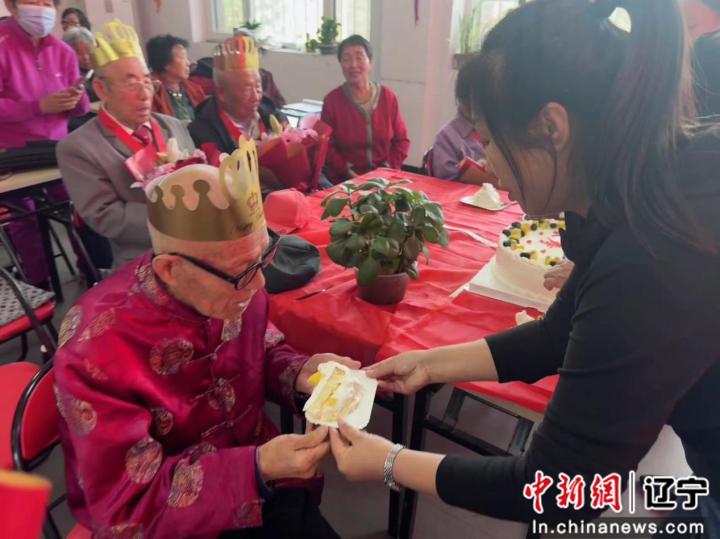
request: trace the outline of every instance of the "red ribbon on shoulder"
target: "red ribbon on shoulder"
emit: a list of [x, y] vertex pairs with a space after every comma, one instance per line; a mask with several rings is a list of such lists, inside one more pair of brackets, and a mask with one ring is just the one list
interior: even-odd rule
[[[128, 133], [126, 129], [103, 108], [101, 108], [98, 117], [100, 122], [118, 139], [135, 154], [147, 147], [138, 138]], [[166, 152], [166, 144], [159, 125], [155, 119], [151, 117], [150, 122], [152, 129], [153, 138], [155, 149], [160, 153]]]
[[[218, 111], [220, 118], [231, 137], [237, 145], [237, 142], [242, 135], [248, 138], [247, 134], [243, 133], [232, 121], [228, 115], [223, 111], [218, 109]], [[265, 127], [263, 122], [259, 119], [258, 124], [259, 131], [261, 135], [265, 133]]]

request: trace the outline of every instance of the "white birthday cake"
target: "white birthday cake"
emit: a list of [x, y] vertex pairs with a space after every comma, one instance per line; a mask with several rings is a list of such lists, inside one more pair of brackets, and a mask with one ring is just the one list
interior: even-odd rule
[[547, 219], [515, 221], [509, 228], [503, 230], [499, 238], [497, 251], [492, 269], [494, 277], [503, 285], [519, 295], [535, 300], [552, 302], [557, 291], [548, 291], [543, 285], [545, 273], [564, 259], [564, 255], [560, 241], [560, 231], [565, 229], [565, 220]]

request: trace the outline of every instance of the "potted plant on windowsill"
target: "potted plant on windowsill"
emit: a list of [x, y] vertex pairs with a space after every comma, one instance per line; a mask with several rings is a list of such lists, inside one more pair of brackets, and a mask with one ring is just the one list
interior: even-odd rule
[[339, 27], [342, 25], [333, 18], [321, 17], [321, 25], [317, 33], [318, 48], [322, 54], [336, 54], [338, 47], [337, 39], [339, 34]]
[[421, 253], [429, 261], [429, 252], [425, 243], [437, 243], [445, 247], [448, 245], [448, 234], [444, 226], [444, 216], [440, 205], [429, 200], [425, 194], [402, 187], [407, 181], [390, 183], [384, 179], [373, 179], [359, 185], [352, 182], [343, 183], [340, 189], [327, 196], [321, 204], [325, 208], [322, 219], [335, 218], [330, 228], [331, 241], [327, 248], [328, 255], [335, 263], [348, 268], [355, 268], [360, 298], [375, 304], [392, 304], [401, 301], [404, 297], [409, 278], [418, 279], [417, 261]]

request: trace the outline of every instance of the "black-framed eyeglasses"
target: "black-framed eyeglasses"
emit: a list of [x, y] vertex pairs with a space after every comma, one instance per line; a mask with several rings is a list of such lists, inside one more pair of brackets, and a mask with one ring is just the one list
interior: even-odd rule
[[176, 252], [170, 252], [168, 255], [177, 256], [187, 261], [209, 273], [223, 280], [232, 284], [236, 290], [240, 290], [250, 284], [256, 275], [258, 270], [267, 268], [271, 263], [280, 247], [280, 238], [276, 237], [271, 243], [261, 257], [259, 261], [253, 264], [237, 275], [233, 276], [215, 268], [196, 258], [191, 256]]

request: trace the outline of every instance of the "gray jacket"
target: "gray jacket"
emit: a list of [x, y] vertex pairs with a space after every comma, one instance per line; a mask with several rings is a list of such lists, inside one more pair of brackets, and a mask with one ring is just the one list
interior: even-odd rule
[[[67, 136], [57, 147], [57, 157], [62, 176], [75, 208], [81, 217], [93, 230], [109, 239], [112, 246], [115, 268], [139, 256], [151, 246], [146, 223], [146, 198], [142, 189], [129, 187], [135, 180], [123, 164], [133, 153], [96, 118]], [[175, 137], [181, 150], [194, 150], [194, 144], [187, 130], [181, 122], [175, 118], [160, 114], [153, 114], [166, 140]]]

